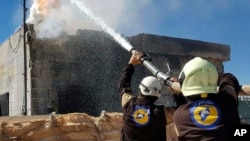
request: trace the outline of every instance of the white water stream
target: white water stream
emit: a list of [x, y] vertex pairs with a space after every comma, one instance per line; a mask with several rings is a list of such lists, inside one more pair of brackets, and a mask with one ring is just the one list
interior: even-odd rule
[[84, 12], [87, 16], [88, 17], [91, 19], [98, 25], [107, 33], [112, 36], [115, 40], [116, 41], [125, 49], [130, 52], [133, 48], [131, 44], [130, 46], [130, 43], [123, 38], [120, 34], [115, 31], [110, 27], [102, 20], [98, 17], [93, 14], [84, 4], [83, 2], [79, 2], [78, 0], [70, 0], [71, 2], [72, 3], [78, 6], [79, 9]]

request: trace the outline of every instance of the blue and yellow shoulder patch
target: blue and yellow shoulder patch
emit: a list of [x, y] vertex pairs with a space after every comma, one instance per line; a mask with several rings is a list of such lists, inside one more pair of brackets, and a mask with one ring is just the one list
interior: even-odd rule
[[217, 126], [220, 120], [221, 116], [221, 112], [217, 104], [215, 103], [211, 100], [206, 99], [202, 99], [194, 102], [191, 106], [189, 110], [190, 115], [192, 120], [195, 125], [203, 129], [210, 130]]
[[136, 105], [132, 114], [133, 118], [132, 116], [134, 123], [135, 121], [136, 126], [144, 126], [148, 124], [150, 120], [150, 110], [149, 108], [144, 106], [140, 106]]

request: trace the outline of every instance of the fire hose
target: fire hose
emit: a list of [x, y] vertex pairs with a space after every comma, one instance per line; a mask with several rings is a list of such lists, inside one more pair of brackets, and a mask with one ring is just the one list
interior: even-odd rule
[[[169, 87], [173, 89], [177, 92], [181, 92], [180, 84], [177, 82], [173, 82], [170, 80], [171, 76], [169, 73], [165, 73], [161, 71], [151, 63], [152, 58], [146, 53], [145, 52], [142, 58], [141, 57], [142, 65], [149, 70], [152, 74], [158, 78], [160, 82], [164, 84], [164, 85]], [[239, 90], [238, 95], [250, 95], [250, 85], [241, 85]], [[128, 52], [131, 52], [132, 54], [137, 50], [133, 48]]]
[[[146, 53], [144, 53], [143, 57], [141, 59], [142, 65], [146, 68], [155, 76], [159, 79], [159, 81], [163, 83], [164, 85], [169, 87], [177, 91], [180, 91], [180, 86], [178, 82], [173, 82], [170, 80], [171, 76], [169, 73], [165, 73], [161, 71], [151, 63], [151, 59], [152, 60], [150, 56]], [[130, 52], [133, 54], [135, 51], [136, 50], [132, 48]]]

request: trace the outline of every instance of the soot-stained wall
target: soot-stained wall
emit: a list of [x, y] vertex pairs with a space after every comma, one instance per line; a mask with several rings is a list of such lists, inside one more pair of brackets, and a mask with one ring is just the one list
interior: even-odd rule
[[[34, 31], [30, 45], [30, 58], [31, 84], [31, 114], [46, 114], [55, 111], [60, 114], [75, 112], [84, 112], [94, 116], [99, 115], [102, 110], [110, 112], [121, 112], [120, 97], [118, 91], [118, 85], [120, 74], [125, 65], [129, 61], [130, 53], [115, 41], [114, 39], [104, 32], [88, 30], [79, 30], [76, 35], [66, 35], [56, 39], [36, 39]], [[191, 40], [173, 38], [147, 34], [140, 34], [126, 39], [137, 49], [149, 53], [152, 58], [152, 63], [165, 73], [167, 70], [166, 63], [169, 62], [173, 75], [177, 76], [185, 62], [195, 56], [199, 56], [211, 59], [222, 72], [223, 66], [222, 62], [228, 60], [230, 52], [229, 47], [225, 45], [204, 42]], [[132, 81], [133, 91], [135, 95], [138, 91], [138, 84], [143, 77], [147, 75], [152, 75], [147, 69], [142, 66], [138, 66], [135, 71]], [[175, 105], [173, 100], [164, 88], [164, 93], [162, 98], [158, 102], [167, 106]]]
[[52, 39], [41, 40], [37, 39], [32, 42], [31, 50], [32, 74], [32, 82], [34, 86], [32, 90], [33, 99], [32, 100], [33, 114], [44, 114], [55, 110], [59, 113], [84, 112], [93, 115], [100, 115], [101, 110], [114, 111], [120, 111], [120, 101], [117, 88], [120, 71], [129, 57], [129, 53], [124, 50], [106, 34], [102, 32], [84, 31], [79, 31], [77, 35], [71, 36], [66, 36], [59, 39], [51, 40]]

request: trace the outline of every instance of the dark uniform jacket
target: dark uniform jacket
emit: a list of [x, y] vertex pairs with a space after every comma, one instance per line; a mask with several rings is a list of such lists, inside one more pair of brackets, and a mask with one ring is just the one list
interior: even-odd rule
[[229, 141], [229, 130], [232, 126], [236, 125], [240, 125], [240, 120], [238, 110], [238, 97], [237, 99], [239, 88], [240, 88], [239, 83], [235, 76], [229, 73], [224, 74], [220, 74], [218, 82], [219, 90], [217, 94], [208, 94], [208, 97], [203, 99], [199, 98], [193, 101], [190, 101], [182, 105], [175, 111], [174, 116], [174, 122], [178, 131], [179, 135], [179, 141]]
[[122, 107], [124, 116], [123, 117], [123, 126], [121, 136], [121, 141], [166, 141], [166, 120], [163, 106], [158, 106], [154, 105], [154, 101], [153, 101], [149, 98], [145, 97], [141, 98], [132, 96], [130, 84], [132, 75], [134, 72], [134, 67], [131, 65], [126, 65], [122, 72], [119, 85], [119, 89], [122, 101]]

